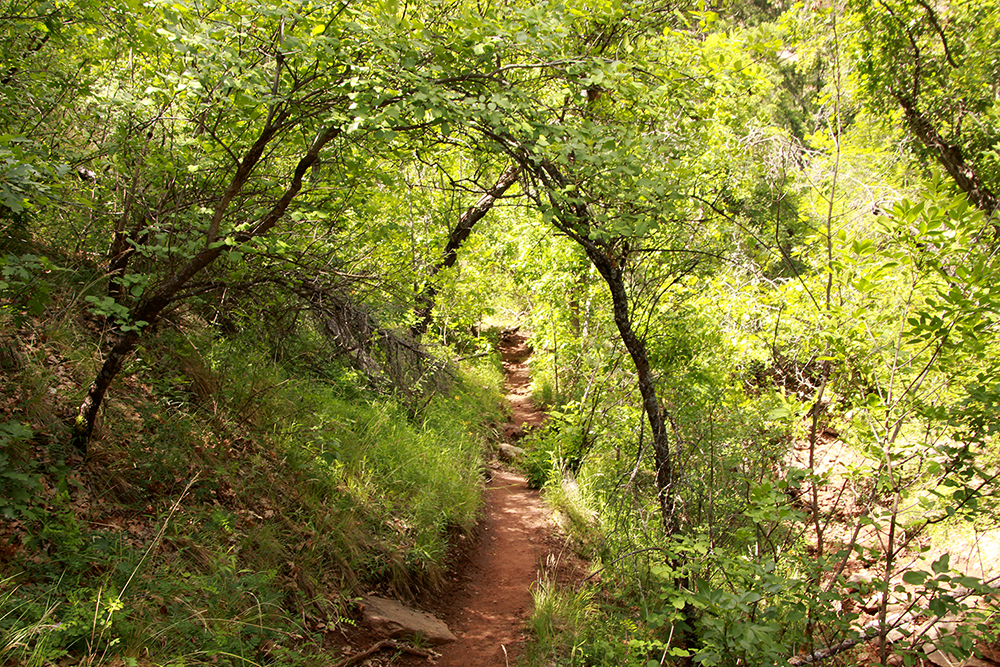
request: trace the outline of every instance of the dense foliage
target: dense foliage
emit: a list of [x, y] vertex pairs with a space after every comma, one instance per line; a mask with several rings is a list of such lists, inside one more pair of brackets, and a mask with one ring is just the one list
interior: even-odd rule
[[[0, 365], [5, 373], [0, 419], [2, 657], [39, 664], [66, 656], [158, 662], [304, 660], [338, 622], [359, 579], [403, 594], [435, 584], [445, 564], [447, 535], [476, 521], [479, 457], [495, 404], [490, 328], [523, 318], [533, 332], [535, 399], [551, 408], [549, 426], [531, 435], [524, 468], [568, 515], [602, 576], [580, 592], [540, 586], [535, 624], [538, 663], [779, 665], [875, 639], [870, 660], [912, 663], [934, 620], [958, 615], [969, 632], [937, 640], [955, 656], [988, 639], [988, 569], [973, 570], [948, 541], [994, 529], [998, 378], [998, 10], [995, 3], [896, 1], [726, 6], [629, 0], [313, 4], [294, 0], [67, 1], [11, 2], [0, 16]], [[179, 526], [211, 525], [211, 542], [193, 540]], [[165, 639], [157, 653], [143, 653], [143, 633]], [[107, 517], [99, 506], [114, 499], [130, 510]]]

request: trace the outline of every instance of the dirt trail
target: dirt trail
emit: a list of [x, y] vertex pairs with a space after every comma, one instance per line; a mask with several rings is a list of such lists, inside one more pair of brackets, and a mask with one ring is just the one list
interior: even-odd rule
[[546, 415], [534, 406], [530, 397], [530, 378], [527, 361], [532, 352], [527, 343], [528, 335], [520, 330], [504, 331], [501, 336], [500, 347], [505, 377], [505, 384], [508, 392], [507, 399], [511, 406], [511, 417], [510, 424], [513, 428], [510, 434], [517, 438], [527, 429], [539, 427], [544, 421]]
[[[456, 569], [445, 592], [422, 605], [443, 619], [458, 638], [458, 642], [438, 648], [442, 656], [434, 663], [439, 667], [504, 667], [515, 664], [523, 649], [527, 622], [533, 607], [531, 589], [542, 569], [567, 571], [574, 563], [552, 519], [552, 512], [536, 491], [528, 488], [525, 479], [520, 475], [495, 467], [486, 490], [485, 518], [478, 528], [476, 542]], [[526, 359], [530, 354], [525, 333], [515, 331], [504, 336], [501, 343], [508, 397], [511, 404], [512, 418], [505, 431], [516, 436], [544, 421], [544, 415], [531, 403], [528, 393], [529, 380]], [[395, 665], [427, 665], [425, 660], [404, 656]]]
[[447, 603], [449, 608], [443, 618], [459, 639], [456, 643], [443, 647], [437, 663], [440, 667], [490, 667], [514, 664], [525, 638], [525, 623], [532, 611], [531, 587], [546, 559], [556, 557], [562, 545], [547, 538], [554, 530], [550, 517], [551, 511], [535, 491], [529, 490], [523, 478], [510, 472], [496, 471], [488, 488], [486, 515], [475, 548], [468, 561], [455, 577], [455, 589]]

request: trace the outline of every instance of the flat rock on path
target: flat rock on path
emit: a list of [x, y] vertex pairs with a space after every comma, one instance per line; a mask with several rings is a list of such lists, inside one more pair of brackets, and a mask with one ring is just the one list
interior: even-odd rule
[[443, 622], [432, 616], [411, 609], [394, 600], [373, 596], [365, 596], [363, 600], [363, 619], [366, 625], [378, 633], [390, 638], [419, 639], [426, 644], [435, 645], [445, 644], [456, 640], [455, 636]]

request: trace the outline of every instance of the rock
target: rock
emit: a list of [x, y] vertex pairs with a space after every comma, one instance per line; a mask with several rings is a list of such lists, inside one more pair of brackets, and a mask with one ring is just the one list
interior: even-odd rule
[[873, 576], [865, 571], [860, 571], [853, 574], [848, 578], [846, 583], [850, 586], [852, 586], [856, 589], [860, 588], [862, 584], [866, 587], [870, 586], [873, 580]]
[[364, 623], [374, 631], [390, 638], [418, 638], [431, 645], [438, 645], [453, 642], [458, 639], [443, 622], [428, 614], [410, 609], [396, 601], [374, 596], [363, 597], [362, 610]]
[[939, 621], [930, 627], [925, 634], [927, 641], [932, 643], [938, 638], [943, 635], [949, 635], [953, 634], [959, 626], [959, 619], [952, 617], [947, 617]]
[[886, 636], [886, 640], [890, 643], [896, 643], [906, 639], [910, 634], [905, 632], [897, 628], [889, 631]]
[[961, 661], [956, 661], [949, 655], [935, 649], [933, 644], [928, 643], [922, 646], [928, 661], [939, 667], [960, 667]]
[[986, 667], [994, 663], [988, 663], [975, 657], [970, 657], [964, 660], [959, 659], [936, 648], [933, 643], [927, 643], [923, 645], [923, 650], [929, 662], [939, 667]]
[[501, 458], [507, 461], [513, 461], [525, 454], [525, 450], [522, 448], [504, 443], [499, 443], [498, 447]]

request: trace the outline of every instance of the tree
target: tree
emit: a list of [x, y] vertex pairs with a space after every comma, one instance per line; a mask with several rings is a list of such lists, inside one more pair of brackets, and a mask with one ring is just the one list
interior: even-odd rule
[[906, 125], [928, 154], [941, 165], [973, 205], [991, 215], [1000, 209], [1000, 201], [996, 195], [1000, 174], [995, 146], [997, 140], [995, 83], [1000, 74], [995, 26], [1000, 22], [1000, 7], [995, 2], [973, 5], [954, 2], [945, 10], [922, 0], [895, 2], [859, 0], [847, 4], [856, 34], [854, 60], [870, 104], [877, 110], [890, 110], [893, 104], [902, 111]]
[[[581, 247], [609, 289], [618, 334], [636, 369], [636, 382], [652, 435], [660, 509], [664, 531], [672, 536], [682, 528], [678, 511], [678, 462], [669, 442], [669, 417], [658, 394], [657, 381], [642, 330], [636, 327], [636, 314], [644, 308], [634, 287], [642, 282], [652, 287], [643, 297], [655, 303], [661, 293], [718, 257], [719, 219], [704, 215], [697, 193], [713, 199], [722, 194], [714, 190], [712, 133], [740, 132], [747, 118], [736, 110], [745, 104], [737, 92], [765, 90], [759, 66], [742, 63], [738, 45], [723, 39], [701, 41], [708, 17], [692, 13], [687, 23], [677, 24], [640, 2], [579, 19], [570, 11], [569, 21], [579, 54], [564, 62], [539, 56], [541, 76], [559, 81], [558, 92], [543, 105], [513, 98], [497, 107], [513, 110], [502, 124], [491, 118], [476, 119], [484, 134], [522, 166], [525, 187], [546, 220]], [[725, 121], [713, 125], [702, 120], [708, 115], [733, 113]], [[627, 44], [613, 56], [604, 52], [614, 43]]]
[[[154, 325], [168, 307], [213, 285], [191, 285], [193, 279], [223, 256], [234, 259], [255, 254], [259, 241], [283, 221], [303, 189], [322, 192], [323, 184], [339, 177], [326, 163], [329, 146], [339, 139], [355, 142], [391, 140], [398, 132], [416, 132], [443, 123], [442, 107], [465, 95], [453, 87], [478, 78], [472, 75], [442, 76], [482, 61], [471, 49], [452, 52], [441, 48], [442, 37], [425, 28], [426, 41], [411, 38], [419, 17], [407, 18], [405, 8], [388, 8], [386, 14], [360, 7], [337, 6], [321, 10], [292, 3], [251, 3], [210, 9], [175, 3], [150, 9], [162, 27], [142, 33], [139, 39], [162, 45], [165, 53], [147, 86], [158, 106], [152, 125], [169, 124], [157, 156], [168, 177], [157, 205], [135, 213], [130, 232], [127, 223], [134, 196], [146, 186], [133, 183], [110, 243], [111, 264], [117, 280], [128, 284], [132, 305], [119, 303], [120, 291], [94, 304], [118, 322], [118, 337], [78, 411], [73, 440], [84, 451], [106, 391], [138, 343], [144, 329]], [[316, 218], [307, 204], [295, 222], [304, 227]], [[154, 175], [135, 165], [135, 180], [152, 179]], [[130, 267], [138, 256], [144, 260], [134, 271]]]
[[[331, 122], [330, 112], [347, 104], [349, 88], [341, 53], [331, 48], [332, 38], [324, 35], [335, 16], [303, 15], [262, 6], [245, 6], [243, 15], [203, 15], [190, 7], [179, 5], [165, 12], [167, 40], [175, 45], [172, 70], [158, 76], [162, 105], [185, 119], [172, 131], [189, 130], [199, 148], [211, 148], [207, 161], [196, 161], [191, 149], [176, 157], [188, 158], [187, 173], [203, 170], [208, 174], [198, 185], [197, 205], [208, 217], [193, 217], [195, 202], [181, 199], [163, 222], [144, 215], [131, 235], [131, 243], [148, 258], [162, 257], [169, 260], [161, 276], [147, 276], [132, 293], [139, 298], [130, 309], [112, 301], [108, 309], [121, 316], [117, 338], [79, 408], [72, 441], [85, 453], [100, 406], [109, 386], [137, 345], [143, 328], [154, 325], [167, 307], [183, 298], [189, 281], [224, 254], [236, 251], [277, 225], [302, 187], [303, 179], [328, 144], [344, 132], [340, 122]], [[248, 193], [244, 190], [266, 162], [281, 169], [276, 144], [287, 141], [302, 154], [289, 171], [285, 187]], [[123, 237], [133, 189], [110, 245], [111, 267], [124, 280], [129, 256]], [[287, 57], [284, 50], [308, 38], [314, 48], [298, 57]], [[216, 37], [220, 20], [227, 28], [233, 49], [228, 51]], [[195, 49], [207, 42], [217, 47], [198, 64]], [[242, 51], [244, 38], [258, 43], [258, 49]], [[260, 213], [249, 210], [254, 204], [265, 207]], [[170, 252], [180, 239], [181, 253]], [[319, 67], [320, 55], [329, 58]], [[293, 26], [310, 37], [294, 33]]]
[[417, 305], [415, 309], [416, 322], [411, 326], [411, 334], [418, 338], [425, 334], [432, 320], [435, 298], [439, 289], [434, 281], [439, 272], [454, 266], [458, 258], [458, 251], [471, 233], [476, 223], [486, 216], [497, 200], [501, 197], [516, 183], [521, 171], [521, 166], [515, 163], [506, 168], [493, 186], [487, 189], [477, 202], [460, 215], [448, 238], [439, 260], [430, 270], [423, 288], [416, 297]]

